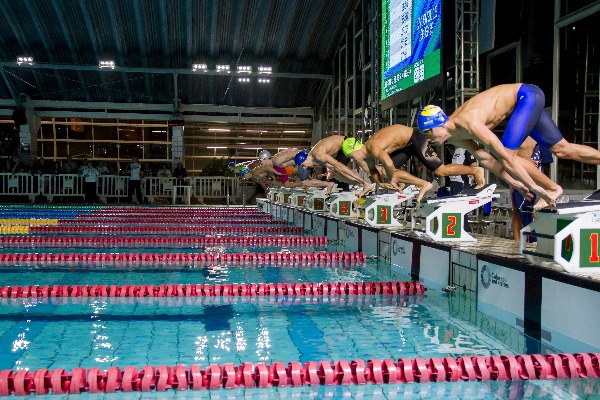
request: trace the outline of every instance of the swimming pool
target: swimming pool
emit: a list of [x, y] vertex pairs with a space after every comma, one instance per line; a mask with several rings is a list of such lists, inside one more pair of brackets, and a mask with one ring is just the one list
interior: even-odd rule
[[[161, 366], [226, 364], [299, 363], [346, 360], [421, 359], [451, 357], [525, 354], [530, 346], [529, 339], [505, 324], [477, 312], [467, 294], [429, 291], [420, 295], [358, 295], [336, 294], [332, 295], [119, 297], [87, 296], [74, 297], [0, 298], [0, 370], [21, 370], [92, 368]], [[366, 263], [331, 262], [318, 268], [312, 264], [231, 266], [222, 262], [199, 266], [194, 264], [130, 266], [114, 265], [86, 266], [51, 263], [29, 266], [4, 266], [0, 275], [0, 287], [123, 285], [152, 285], [169, 284], [209, 286], [235, 284], [409, 281], [410, 277], [394, 271], [384, 262], [370, 260]], [[596, 378], [554, 381], [474, 382], [296, 387], [254, 389], [242, 388], [205, 391], [152, 393], [152, 398], [279, 398], [313, 396], [328, 398], [416, 397], [517, 398], [521, 396], [571, 398], [600, 392], [600, 384]], [[239, 247], [241, 251], [281, 253], [290, 252], [289, 246], [272, 246], [265, 248]], [[134, 251], [179, 252], [181, 247], [152, 247], [133, 247]], [[146, 398], [142, 393], [113, 393], [114, 398]], [[23, 248], [4, 246], [3, 253], [24, 252]], [[110, 398], [110, 394], [86, 394], [81, 398]], [[65, 248], [40, 247], [37, 252], [57, 252]], [[329, 245], [328, 252], [344, 252], [340, 246]], [[220, 245], [216, 252], [231, 252], [231, 247]], [[557, 353], [561, 350], [540, 346], [547, 353]], [[87, 251], [85, 246], [68, 251]], [[126, 245], [118, 251], [133, 251]], [[101, 250], [88, 243], [95, 253]]]

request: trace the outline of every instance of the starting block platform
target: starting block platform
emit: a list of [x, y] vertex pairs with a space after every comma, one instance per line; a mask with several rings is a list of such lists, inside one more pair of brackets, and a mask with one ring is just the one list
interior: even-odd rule
[[[474, 242], [477, 240], [464, 230], [464, 222], [466, 214], [490, 202], [495, 198], [497, 198], [501, 195], [494, 194], [497, 184], [489, 184], [479, 189], [470, 188], [454, 196], [426, 199], [420, 208], [416, 210], [413, 214], [411, 223], [413, 232], [420, 234], [425, 234], [434, 240], [444, 242]], [[416, 222], [421, 221], [423, 229], [416, 229]]]
[[[555, 208], [547, 208], [537, 211], [537, 219], [521, 230], [520, 245], [520, 253], [531, 261], [533, 256], [550, 259], [569, 272], [600, 273], [600, 190], [587, 197], [582, 201], [556, 204]], [[526, 250], [527, 237], [537, 237], [537, 245], [535, 250]]]
[[407, 206], [409, 201], [417, 197], [419, 190], [415, 185], [410, 185], [401, 192], [378, 195], [371, 195], [359, 200], [356, 213], [358, 217], [364, 219], [370, 226], [379, 227], [401, 227], [404, 225], [395, 217], [395, 213], [401, 205]]

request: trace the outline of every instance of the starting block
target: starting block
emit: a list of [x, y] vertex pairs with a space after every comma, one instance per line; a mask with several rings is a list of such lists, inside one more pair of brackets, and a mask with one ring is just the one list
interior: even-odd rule
[[[568, 272], [600, 273], [600, 189], [582, 201], [556, 204], [556, 208], [548, 208], [537, 211], [537, 219], [521, 230], [520, 245], [520, 253], [531, 261], [533, 256], [541, 257], [553, 260]], [[527, 237], [537, 237], [537, 245], [535, 251], [525, 249]]]
[[267, 198], [269, 201], [274, 203], [277, 202], [279, 191], [281, 189], [270, 189], [267, 194]]
[[418, 195], [419, 191], [418, 187], [411, 185], [404, 188], [402, 192], [368, 196], [363, 201], [359, 201], [357, 208], [358, 217], [364, 219], [369, 225], [377, 227], [402, 227], [403, 225], [394, 215], [395, 210], [402, 204], [407, 205], [408, 201], [414, 198]]
[[337, 194], [333, 194], [329, 200], [328, 206], [330, 214], [335, 217], [352, 218], [357, 218], [356, 209], [356, 205], [358, 198], [359, 193], [360, 195], [361, 190], [356, 190], [354, 191], [346, 192], [342, 192]]
[[290, 197], [290, 204], [293, 206], [297, 207], [304, 208], [305, 204], [305, 200], [308, 195], [306, 191], [302, 190], [303, 191], [293, 191]]
[[292, 190], [283, 188], [278, 190], [278, 193], [276, 202], [283, 205], [289, 205], [290, 203], [290, 198], [292, 194]]
[[309, 210], [315, 212], [328, 212], [326, 201], [328, 197], [326, 189], [318, 189], [309, 193], [304, 200], [305, 207]]
[[[468, 242], [476, 241], [477, 240], [464, 230], [464, 221], [466, 214], [490, 202], [500, 195], [494, 194], [497, 184], [489, 184], [479, 189], [468, 189], [455, 196], [427, 199], [418, 210], [413, 213], [412, 222], [412, 229], [416, 234], [425, 233], [432, 239], [439, 241]], [[422, 221], [423, 230], [416, 229], [416, 224], [418, 220]]]

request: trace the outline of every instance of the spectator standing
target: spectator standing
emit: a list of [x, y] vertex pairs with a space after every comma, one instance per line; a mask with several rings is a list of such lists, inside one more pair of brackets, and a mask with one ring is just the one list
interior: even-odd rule
[[[471, 167], [476, 167], [478, 166], [476, 158], [470, 153], [463, 148], [456, 148], [453, 155], [451, 163]], [[469, 175], [455, 175], [449, 177], [451, 185], [450, 184], [451, 194], [453, 196], [468, 188], [470, 186]]]
[[26, 173], [28, 172], [28, 168], [21, 160], [18, 156], [15, 156], [13, 165], [12, 169], [12, 173]]
[[82, 166], [82, 174], [84, 178], [84, 187], [85, 203], [92, 204], [97, 202], [97, 196], [96, 189], [98, 178], [100, 174], [98, 170], [94, 168], [92, 162], [88, 160], [87, 165]]
[[170, 169], [168, 169], [166, 164], [162, 164], [161, 168], [157, 173], [157, 177], [165, 178], [169, 178], [172, 177], [172, 173]]
[[139, 162], [139, 160], [137, 157], [133, 157], [132, 162], [128, 166], [125, 172], [129, 173], [130, 181], [129, 179], [128, 196], [128, 203], [132, 203], [132, 197], [135, 191], [138, 203], [139, 204], [143, 204], [143, 200], [141, 190], [141, 179], [143, 174], [142, 170], [142, 166]]
[[178, 180], [177, 184], [179, 185], [183, 185], [184, 184], [183, 179], [187, 177], [187, 171], [183, 166], [181, 162], [179, 162], [173, 172], [173, 177], [177, 178]]
[[109, 168], [106, 166], [104, 161], [99, 161], [98, 166], [96, 168], [100, 174], [101, 175], [107, 175], [109, 172]]
[[66, 174], [76, 174], [78, 169], [78, 164], [75, 160], [74, 161], [70, 155], [68, 155], [66, 160], [63, 164], [63, 172]]
[[1, 172], [4, 173], [12, 173], [13, 164], [9, 156], [8, 158], [6, 158], [2, 164], [2, 167]]

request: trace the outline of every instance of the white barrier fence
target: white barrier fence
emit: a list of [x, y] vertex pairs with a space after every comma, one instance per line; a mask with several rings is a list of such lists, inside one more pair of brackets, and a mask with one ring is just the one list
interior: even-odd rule
[[[142, 194], [151, 204], [162, 198], [168, 202], [178, 199], [185, 200], [188, 191], [201, 204], [207, 199], [223, 201], [227, 204], [245, 204], [254, 192], [255, 186], [245, 182], [241, 183], [239, 178], [221, 177], [190, 177], [182, 179], [175, 178], [143, 177], [141, 186]], [[82, 176], [73, 174], [43, 175], [21, 174], [0, 174], [0, 197], [17, 196], [27, 196], [30, 202], [34, 202], [36, 197], [40, 195], [45, 196], [48, 202], [53, 202], [55, 197], [84, 200], [83, 184], [84, 180]], [[110, 198], [119, 202], [128, 199], [129, 177], [113, 175], [103, 175], [98, 178], [96, 192], [101, 202], [106, 204]]]

